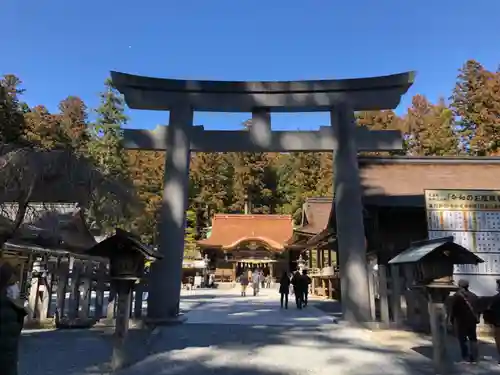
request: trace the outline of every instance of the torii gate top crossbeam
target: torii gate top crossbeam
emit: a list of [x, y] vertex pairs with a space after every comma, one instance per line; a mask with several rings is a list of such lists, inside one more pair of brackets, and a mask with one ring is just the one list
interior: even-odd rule
[[133, 109], [166, 110], [181, 106], [188, 106], [195, 111], [220, 112], [251, 112], [256, 108], [266, 108], [272, 112], [303, 112], [328, 111], [340, 102], [348, 102], [354, 111], [369, 110], [393, 109], [399, 104], [401, 96], [407, 92], [414, 79], [414, 72], [410, 72], [378, 77], [353, 79], [267, 82], [209, 81], [182, 80], [153, 78], [128, 74], [112, 71], [111, 75], [114, 86], [124, 95], [128, 106]]

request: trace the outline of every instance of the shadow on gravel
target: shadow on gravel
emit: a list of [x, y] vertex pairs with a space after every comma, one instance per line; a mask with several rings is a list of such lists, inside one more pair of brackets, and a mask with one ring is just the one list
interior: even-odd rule
[[[354, 375], [384, 374], [389, 375], [427, 375], [434, 374], [430, 357], [432, 352], [430, 347], [416, 347], [412, 350], [404, 351], [365, 341], [359, 337], [362, 331], [354, 331], [342, 324], [289, 326], [239, 325], [234, 324], [186, 324], [161, 328], [154, 337], [144, 330], [131, 330], [127, 345], [131, 367], [121, 371], [119, 375], [196, 375], [200, 374], [277, 375], [286, 375], [307, 372], [306, 367], [311, 366], [310, 374], [336, 373]], [[96, 375], [109, 373], [106, 366], [111, 354], [112, 340], [112, 331], [61, 330], [30, 332], [23, 334], [20, 351], [20, 375]], [[469, 368], [456, 368], [457, 373], [485, 375], [491, 373], [491, 363]], [[490, 353], [491, 345], [481, 347], [483, 353]], [[293, 364], [298, 364], [300, 368], [289, 368]], [[452, 339], [450, 348], [457, 347]], [[261, 314], [257, 308], [254, 314]], [[222, 307], [214, 305], [217, 309]]]

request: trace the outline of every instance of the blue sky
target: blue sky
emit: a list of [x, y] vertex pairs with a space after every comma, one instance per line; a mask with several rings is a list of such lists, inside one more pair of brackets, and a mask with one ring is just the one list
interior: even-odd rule
[[[468, 58], [474, 58], [490, 69], [496, 69], [500, 62], [500, 0], [457, 1], [445, 0], [350, 0], [346, 1], [328, 0], [289, 1], [277, 0], [211, 0], [140, 0], [104, 1], [90, 0], [79, 2], [57, 0], [41, 1], [5, 1], [2, 5], [2, 27], [8, 37], [2, 39], [0, 74], [13, 73], [21, 77], [27, 91], [24, 99], [31, 105], [42, 104], [55, 111], [59, 101], [69, 95], [78, 95], [91, 107], [98, 105], [98, 93], [111, 69], [136, 74], [172, 78], [231, 80], [282, 80], [348, 78], [382, 75], [412, 70], [418, 71], [416, 82], [398, 109], [403, 113], [413, 94], [420, 93], [433, 100], [450, 95], [459, 68]], [[273, 129], [309, 129], [328, 124], [327, 113], [273, 115]], [[208, 128], [237, 129], [248, 114], [195, 113], [195, 122]], [[130, 118], [129, 127], [151, 128], [168, 121], [168, 112], [128, 111]]]

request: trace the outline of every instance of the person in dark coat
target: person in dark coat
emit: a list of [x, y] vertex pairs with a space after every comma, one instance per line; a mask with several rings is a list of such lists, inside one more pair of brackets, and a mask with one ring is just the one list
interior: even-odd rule
[[297, 308], [302, 310], [303, 302], [303, 297], [302, 288], [303, 284], [301, 278], [302, 280], [302, 278], [299, 271], [295, 271], [292, 277], [291, 282], [293, 289], [294, 294]]
[[308, 298], [309, 286], [311, 283], [311, 279], [308, 275], [308, 273], [306, 269], [305, 268], [302, 272], [301, 278], [300, 283], [301, 281], [301, 285], [302, 297], [303, 307], [307, 307], [308, 302]]
[[281, 308], [285, 307], [285, 309], [288, 309], [288, 299], [290, 288], [291, 281], [289, 276], [287, 272], [285, 270], [282, 275], [279, 282], [280, 282], [280, 286], [279, 290], [280, 294], [280, 298]]
[[241, 296], [243, 297], [246, 296], [246, 290], [248, 286], [249, 282], [249, 273], [245, 268], [242, 273], [240, 277], [241, 292]]
[[486, 323], [491, 325], [493, 328], [494, 337], [499, 361], [500, 365], [500, 279], [496, 281], [497, 287], [497, 294], [490, 299], [489, 307], [483, 312], [483, 317]]
[[479, 321], [477, 310], [478, 297], [469, 290], [469, 282], [463, 279], [458, 281], [459, 290], [452, 296], [450, 304], [450, 321], [455, 328], [456, 336], [460, 346], [462, 360], [474, 363], [478, 360], [477, 325]]
[[18, 301], [11, 299], [8, 295], [8, 288], [16, 282], [15, 272], [13, 267], [7, 263], [2, 263], [0, 266], [0, 373], [3, 375], [17, 375], [18, 371], [18, 349], [20, 337], [24, 319], [26, 312], [23, 306]]

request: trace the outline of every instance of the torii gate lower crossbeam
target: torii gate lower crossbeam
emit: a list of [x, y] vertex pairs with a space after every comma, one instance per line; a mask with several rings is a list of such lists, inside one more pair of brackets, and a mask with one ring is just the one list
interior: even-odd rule
[[[399, 132], [371, 132], [356, 127], [354, 110], [394, 108], [413, 81], [410, 74], [354, 80], [293, 82], [215, 82], [166, 80], [134, 76], [112, 72], [113, 82], [131, 108], [170, 110], [169, 126], [164, 130], [150, 132], [138, 130], [125, 130], [125, 148], [160, 150], [166, 150], [165, 179], [160, 227], [160, 250], [164, 256], [163, 261], [153, 264], [148, 301], [148, 318], [158, 324], [171, 320], [179, 314], [179, 308], [186, 213], [188, 201], [190, 151], [333, 151], [335, 174], [335, 207], [341, 281], [342, 304], [344, 319], [357, 323], [371, 321], [363, 218], [362, 193], [357, 160], [358, 151], [400, 150], [402, 144]], [[315, 132], [271, 132], [270, 111], [324, 111], [326, 108], [331, 114], [331, 127]], [[211, 132], [193, 126], [193, 114], [196, 109], [207, 111], [252, 111], [252, 126], [250, 131], [232, 132]]]

